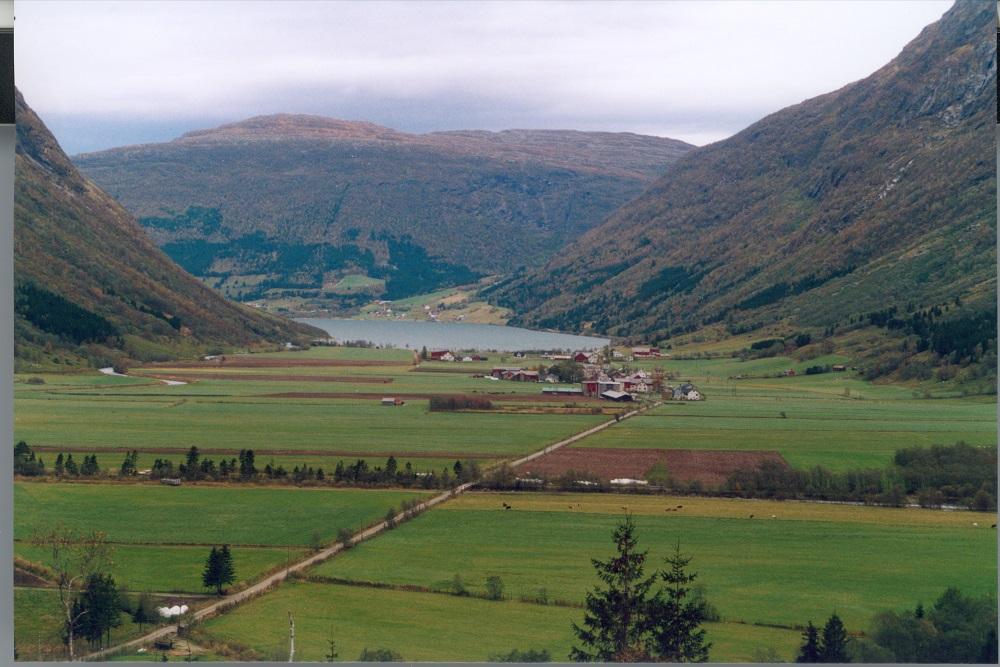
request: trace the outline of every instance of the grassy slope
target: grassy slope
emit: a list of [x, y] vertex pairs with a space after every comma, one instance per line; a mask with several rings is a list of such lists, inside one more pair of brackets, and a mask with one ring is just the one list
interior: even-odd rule
[[709, 321], [730, 321], [738, 327], [786, 321], [801, 326], [847, 325], [849, 317], [896, 305], [903, 311], [907, 303], [942, 304], [958, 295], [981, 310], [996, 302], [996, 177], [992, 154], [993, 110], [996, 104], [995, 15], [984, 3], [958, 3], [905, 47], [896, 59], [863, 80], [773, 113], [728, 139], [692, 151], [673, 166], [667, 176], [551, 260], [545, 268], [515, 279], [497, 292], [496, 302], [519, 310], [515, 323], [573, 330], [586, 329], [623, 336], [673, 335]]
[[[316, 568], [318, 574], [353, 579], [443, 587], [456, 573], [481, 591], [487, 576], [500, 575], [512, 595], [528, 595], [543, 587], [552, 598], [579, 601], [595, 580], [589, 558], [611, 554], [610, 535], [624, 508], [646, 508], [637, 518], [641, 546], [650, 550], [654, 561], [666, 555], [678, 539], [725, 620], [790, 624], [823, 619], [836, 609], [851, 629], [861, 628], [875, 611], [887, 607], [906, 607], [936, 598], [945, 587], [954, 585], [973, 595], [996, 589], [996, 534], [988, 528], [988, 516], [924, 511], [850, 508], [850, 512], [802, 513], [801, 505], [748, 501], [705, 501], [697, 512], [665, 512], [665, 508], [699, 503], [692, 499], [616, 496], [555, 496], [475, 494], [419, 518], [384, 537]], [[604, 503], [582, 511], [568, 507], [579, 502]], [[507, 502], [515, 508], [505, 512], [500, 502]]]

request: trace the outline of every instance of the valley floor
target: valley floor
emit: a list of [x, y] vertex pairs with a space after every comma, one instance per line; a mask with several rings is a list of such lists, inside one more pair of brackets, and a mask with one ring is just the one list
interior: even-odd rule
[[[495, 365], [535, 366], [548, 360], [504, 355], [474, 363], [420, 362], [408, 351], [328, 347], [217, 361], [163, 364], [131, 369], [128, 376], [39, 374], [18, 376], [15, 387], [16, 439], [27, 441], [51, 472], [56, 455], [97, 456], [102, 474], [75, 482], [22, 478], [15, 486], [15, 550], [25, 566], [44, 575], [49, 557], [31, 538], [58, 524], [102, 530], [115, 547], [112, 573], [119, 585], [199, 608], [213, 601], [199, 579], [210, 546], [228, 543], [235, 557], [238, 591], [336, 542], [343, 530], [355, 532], [438, 490], [418, 488], [344, 488], [325, 481], [303, 489], [287, 483], [185, 482], [179, 487], [114, 479], [126, 451], [136, 450], [140, 472], [161, 458], [179, 467], [191, 445], [216, 463], [253, 448], [258, 468], [323, 468], [326, 473], [364, 458], [369, 468], [386, 466], [389, 455], [415, 473], [454, 474], [456, 460], [490, 469], [610, 421], [610, 427], [566, 446], [561, 452], [661, 450], [775, 452], [796, 469], [822, 465], [835, 470], [887, 466], [898, 448], [959, 441], [992, 447], [996, 437], [994, 398], [926, 399], [909, 388], [868, 383], [849, 373], [769, 378], [777, 369], [815, 364], [779, 358], [743, 362], [733, 359], [640, 361], [700, 387], [705, 401], [644, 406], [642, 414], [614, 423], [627, 409], [601, 400], [541, 396], [540, 384], [478, 379]], [[712, 661], [743, 662], [769, 657], [792, 658], [806, 621], [820, 623], [836, 610], [852, 633], [864, 632], [874, 612], [931, 603], [949, 585], [975, 596], [997, 589], [996, 515], [967, 512], [684, 496], [593, 493], [508, 493], [468, 492], [287, 580], [276, 589], [195, 626], [193, 640], [207, 658], [287, 659], [287, 611], [295, 615], [298, 660], [322, 660], [334, 640], [340, 660], [354, 660], [364, 648], [389, 648], [409, 660], [482, 660], [517, 649], [547, 649], [554, 660], [566, 660], [585, 592], [597, 583], [590, 560], [611, 554], [611, 531], [626, 511], [634, 515], [653, 568], [679, 541], [719, 618], [707, 626]], [[17, 642], [21, 659], [52, 659], [62, 655], [55, 592], [26, 574], [15, 603]], [[431, 397], [475, 396], [492, 402], [492, 410], [429, 411]], [[486, 577], [500, 577], [504, 599], [486, 600]], [[113, 634], [112, 643], [141, 634], [127, 619]], [[382, 406], [382, 396], [403, 397], [402, 405]], [[163, 385], [163, 378], [186, 381], [186, 385]]]

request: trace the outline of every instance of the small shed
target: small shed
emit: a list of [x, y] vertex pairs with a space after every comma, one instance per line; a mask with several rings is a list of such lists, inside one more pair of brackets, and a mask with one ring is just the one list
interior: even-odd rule
[[395, 406], [402, 405], [405, 403], [398, 398], [394, 397], [383, 397], [381, 400], [381, 405], [386, 406]]
[[543, 387], [542, 393], [546, 395], [560, 395], [583, 396], [583, 388], [577, 387]]

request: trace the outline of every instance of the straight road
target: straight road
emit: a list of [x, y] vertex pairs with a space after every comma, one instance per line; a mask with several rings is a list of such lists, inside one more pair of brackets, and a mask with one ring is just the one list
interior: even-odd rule
[[[292, 573], [297, 573], [332, 557], [344, 550], [344, 543], [338, 542], [326, 548], [290, 565], [281, 571], [266, 577], [248, 588], [222, 597], [217, 601], [199, 609], [191, 614], [194, 620], [199, 621], [227, 611], [266, 592], [279, 584]], [[645, 410], [658, 406], [659, 401], [626, 413], [617, 419], [613, 419], [574, 435], [514, 461], [510, 465], [516, 467], [597, 433], [619, 422], [639, 414]], [[100, 660], [133, 648], [137, 648], [177, 633], [177, 623], [158, 628], [135, 639], [86, 655], [83, 660]], [[447, 501], [467, 491], [474, 486], [476, 482], [469, 482], [449, 490], [417, 505], [415, 510], [422, 512]], [[372, 538], [388, 529], [388, 521], [382, 521], [353, 536], [352, 541], [356, 543]], [[404, 512], [394, 516], [394, 522], [398, 524], [407, 518]]]

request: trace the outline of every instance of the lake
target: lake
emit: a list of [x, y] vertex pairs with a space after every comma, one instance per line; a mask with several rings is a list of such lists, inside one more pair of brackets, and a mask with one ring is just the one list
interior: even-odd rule
[[510, 351], [527, 350], [585, 350], [602, 348], [609, 344], [609, 339], [532, 330], [514, 327], [481, 324], [395, 320], [362, 320], [315, 318], [302, 318], [297, 321], [325, 330], [333, 338], [339, 341], [365, 340], [377, 345], [416, 349], [423, 347], [431, 349], [480, 350]]

